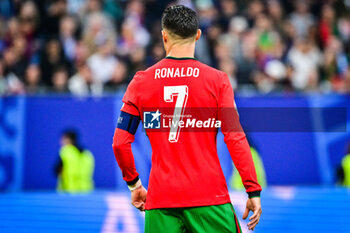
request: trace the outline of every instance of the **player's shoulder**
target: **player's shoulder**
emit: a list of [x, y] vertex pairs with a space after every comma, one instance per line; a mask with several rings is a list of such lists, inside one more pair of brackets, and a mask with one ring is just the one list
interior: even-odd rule
[[199, 69], [200, 68], [204, 70], [210, 74], [214, 74], [221, 77], [226, 75], [226, 73], [213, 67], [199, 61], [198, 62]]
[[201, 70], [201, 76], [206, 82], [215, 86], [221, 86], [222, 83], [227, 83], [228, 79], [228, 77], [226, 73], [213, 67], [206, 64], [198, 61], [197, 67]]

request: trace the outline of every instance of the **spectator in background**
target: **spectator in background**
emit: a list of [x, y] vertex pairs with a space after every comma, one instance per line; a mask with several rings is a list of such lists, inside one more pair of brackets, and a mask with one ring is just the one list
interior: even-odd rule
[[82, 36], [84, 44], [88, 47], [89, 55], [93, 54], [97, 51], [97, 47], [96, 40], [100, 40], [96, 37], [100, 37], [103, 35], [109, 41], [114, 44], [116, 40], [117, 36], [115, 27], [114, 27], [112, 22], [102, 11], [101, 1], [89, 0], [87, 6], [86, 13], [82, 19], [83, 32]]
[[253, 24], [254, 26], [256, 20], [256, 16], [257, 16], [263, 13], [265, 9], [264, 5], [263, 5], [262, 1], [258, 0], [254, 0], [250, 2], [245, 10], [245, 17], [248, 21], [249, 27], [253, 27]]
[[319, 32], [321, 41], [323, 46], [327, 46], [333, 36], [334, 35], [338, 34], [335, 19], [335, 14], [334, 10], [329, 4], [325, 4], [322, 8], [321, 17], [319, 24]]
[[288, 62], [291, 71], [290, 78], [292, 84], [295, 89], [300, 91], [305, 90], [316, 90], [318, 83], [318, 76], [319, 78], [318, 71], [319, 67], [322, 63], [322, 55], [315, 45], [309, 40], [301, 38], [299, 38], [295, 44], [291, 49], [288, 54]]
[[113, 43], [103, 34], [99, 34], [95, 39], [95, 44], [97, 47], [97, 52], [88, 58], [87, 63], [92, 72], [94, 82], [103, 84], [109, 81], [112, 77], [115, 68], [118, 62], [117, 58], [113, 54], [115, 47]]
[[28, 64], [28, 56], [26, 56], [27, 46], [27, 42], [23, 35], [19, 35], [14, 38], [12, 47], [12, 51], [14, 54], [14, 61], [11, 67], [12, 72], [20, 79], [23, 80], [26, 68]]
[[25, 1], [21, 7], [20, 9], [19, 18], [20, 27], [21, 33], [24, 38], [26, 42], [25, 53], [26, 58], [29, 59], [38, 48], [38, 47], [36, 39], [37, 28], [40, 22], [40, 16], [37, 8], [33, 1]]
[[75, 61], [74, 65], [77, 67], [81, 66], [81, 65], [85, 64], [89, 56], [89, 52], [87, 46], [81, 41], [80, 40], [76, 46], [75, 55]]
[[60, 41], [62, 45], [65, 57], [69, 62], [73, 62], [75, 58], [76, 54], [77, 40], [75, 39], [75, 35], [77, 24], [72, 16], [65, 16], [61, 19], [60, 24]]
[[294, 27], [290, 20], [286, 20], [285, 22], [284, 20], [283, 27], [281, 37], [282, 40], [284, 45], [284, 49], [282, 59], [285, 63], [285, 59], [289, 51], [294, 44], [297, 37], [295, 28]]
[[18, 94], [23, 93], [24, 89], [23, 85], [18, 77], [15, 73], [16, 70], [15, 67], [17, 60], [15, 52], [13, 47], [9, 47], [4, 51], [3, 55], [3, 59], [4, 71], [3, 73], [6, 85], [6, 94]]
[[110, 0], [104, 0], [103, 9], [106, 14], [111, 18], [112, 18], [115, 23], [117, 23], [121, 21], [123, 16], [123, 10], [120, 5], [120, 1]]
[[57, 188], [58, 191], [72, 193], [80, 193], [89, 192], [94, 189], [93, 172], [94, 174], [94, 157], [90, 151], [80, 146], [78, 139], [77, 133], [73, 130], [68, 130], [63, 133], [61, 139], [61, 147], [59, 153], [59, 158], [57, 163], [55, 167], [55, 172], [58, 177]]
[[244, 33], [242, 37], [242, 42], [241, 46], [242, 52], [242, 56], [238, 57], [237, 57], [236, 61], [237, 67], [237, 79], [238, 85], [247, 84], [251, 85], [254, 81], [256, 73], [257, 75], [258, 68], [257, 63], [255, 59], [255, 53], [257, 49], [257, 37], [255, 33], [251, 31], [247, 31], [249, 32]]
[[324, 56], [323, 77], [323, 81], [328, 81], [332, 85], [332, 89], [335, 90], [340, 91], [347, 76], [349, 71], [348, 70], [349, 64], [347, 56], [345, 53], [343, 46], [340, 40], [332, 36], [327, 43], [327, 45], [324, 51]]
[[272, 27], [280, 34], [284, 33], [283, 32], [284, 15], [284, 11], [282, 8], [281, 3], [277, 0], [268, 0], [267, 3], [267, 9], [268, 15], [269, 15], [272, 22]]
[[219, 69], [227, 74], [229, 78], [231, 85], [234, 90], [237, 88], [236, 68], [234, 61], [231, 59], [221, 59], [219, 63]]
[[220, 41], [228, 46], [228, 49], [230, 53], [230, 57], [236, 60], [236, 61], [242, 58], [242, 40], [243, 34], [247, 31], [248, 27], [248, 23], [246, 19], [245, 18], [240, 16], [236, 16], [231, 19], [229, 25], [228, 31], [220, 36]]
[[220, 7], [222, 11], [222, 15], [221, 13], [219, 21], [221, 26], [222, 25], [224, 31], [226, 31], [228, 30], [231, 19], [232, 18], [237, 15], [237, 8], [236, 3], [235, 1], [227, 0], [221, 0], [220, 3]]
[[205, 34], [202, 34], [202, 35], [198, 41], [197, 41], [195, 53], [195, 57], [201, 57], [201, 61], [206, 64], [212, 64], [212, 62], [211, 58], [209, 54], [208, 47], [208, 42]]
[[132, 38], [132, 40], [135, 44], [136, 48], [144, 47], [147, 46], [150, 40], [150, 36], [144, 25], [144, 3], [141, 2], [143, 1], [137, 0], [130, 0], [127, 6], [125, 17], [123, 25], [127, 30], [131, 30]]
[[140, 22], [140, 17], [136, 14], [131, 12], [129, 16], [124, 22], [122, 26], [121, 34], [117, 42], [118, 49], [117, 51], [118, 55], [123, 56], [132, 56], [134, 51], [144, 47], [149, 43], [150, 37], [149, 33], [147, 31]]
[[[349, 59], [350, 45], [350, 5], [343, 1], [263, 0], [242, 1], [226, 0], [179, 0], [177, 4], [184, 4], [197, 10], [200, 20], [200, 27], [203, 33], [196, 47], [196, 56], [201, 62], [232, 70], [231, 62], [236, 67], [234, 73], [237, 83], [237, 92], [248, 90], [266, 93], [277, 91], [295, 91], [348, 92], [350, 88]], [[42, 85], [47, 86], [46, 91], [51, 92], [53, 72], [58, 66], [66, 66], [70, 77], [87, 62], [92, 72], [93, 83], [100, 82], [101, 90], [105, 89], [102, 84], [113, 79], [113, 89], [117, 89], [118, 81], [114, 80], [113, 74], [115, 69], [109, 65], [120, 59], [125, 61], [127, 71], [126, 82], [138, 71], [148, 65], [153, 64], [164, 57], [159, 30], [161, 29], [159, 21], [160, 14], [168, 4], [176, 4], [171, 0], [157, 1], [145, 1], [137, 0], [125, 1], [103, 0], [64, 0], [42, 1], [35, 0], [15, 1], [0, 1], [0, 57], [3, 61], [4, 77], [2, 82], [7, 83], [6, 94], [17, 94], [27, 90], [26, 70], [33, 63], [40, 65]], [[104, 41], [108, 41], [110, 53], [102, 58], [100, 48]], [[103, 73], [101, 63], [107, 57], [106, 74], [96, 78], [95, 74]], [[299, 57], [308, 61], [312, 67], [304, 74], [305, 65], [298, 61]], [[101, 92], [91, 91], [96, 94]], [[123, 86], [124, 81], [119, 84]]]
[[262, 14], [256, 17], [257, 23], [255, 26], [255, 32], [257, 35], [258, 42], [257, 47], [257, 58], [259, 69], [254, 78], [255, 85], [261, 92], [266, 93], [277, 90], [282, 84], [283, 86], [286, 76], [286, 67], [283, 61], [283, 57], [285, 48], [281, 40], [281, 34], [273, 27], [273, 23], [270, 17], [264, 14]]
[[31, 64], [27, 67], [24, 82], [26, 84], [25, 87], [25, 92], [28, 94], [40, 94], [44, 93], [45, 89], [44, 88], [41, 84], [41, 74], [40, 67], [36, 64], [32, 63], [34, 64]]
[[107, 82], [104, 88], [104, 91], [107, 92], [113, 92], [119, 89], [120, 89], [121, 85], [122, 84], [126, 82], [127, 76], [127, 67], [125, 63], [123, 62], [118, 62], [117, 65], [114, 70], [111, 80]]
[[207, 38], [206, 36], [207, 41], [208, 51], [211, 58], [212, 58], [211, 63], [213, 66], [217, 67], [218, 65], [219, 60], [222, 55], [223, 54], [216, 54], [217, 50], [218, 52], [217, 48], [224, 48], [220, 46], [225, 46], [220, 43], [219, 39], [222, 32], [222, 26], [216, 23], [214, 23], [208, 27], [207, 30]]
[[67, 5], [68, 13], [72, 14], [79, 15], [83, 14], [84, 8], [85, 8], [86, 0], [67, 0]]
[[219, 20], [218, 9], [216, 9], [214, 4], [212, 0], [206, 0], [202, 1], [200, 0], [195, 1], [198, 13], [199, 21], [199, 28], [204, 32], [201, 37], [203, 38], [199, 40], [199, 42], [196, 46], [196, 56], [203, 57], [203, 62], [213, 66], [217, 67], [218, 61], [215, 57], [215, 48], [217, 44], [219, 37], [220, 33], [222, 32], [222, 28], [220, 24], [219, 25]]
[[49, 4], [47, 8], [47, 15], [45, 25], [46, 23], [46, 29], [49, 37], [50, 36], [57, 36], [59, 31], [59, 26], [61, 18], [65, 16], [67, 13], [67, 1], [65, 0], [56, 0], [52, 1], [49, 1]]
[[64, 53], [61, 45], [58, 39], [54, 38], [52, 38], [46, 43], [45, 48], [42, 55], [41, 56], [41, 60], [40, 67], [42, 71], [43, 82], [48, 86], [52, 86], [53, 85], [53, 81], [52, 79], [54, 71], [57, 67], [61, 66], [70, 67], [71, 62], [70, 64], [65, 58]]
[[[130, 56], [129, 59], [130, 64], [129, 66], [131, 70], [145, 70], [146, 68], [145, 62], [146, 58], [145, 49], [141, 47], [140, 47], [136, 49], [135, 50]], [[131, 73], [130, 75], [132, 76], [133, 74]]]
[[103, 1], [99, 0], [87, 0], [86, 3], [85, 7], [84, 11], [85, 9], [85, 14], [98, 13], [102, 13], [102, 9]]
[[18, 18], [14, 17], [10, 19], [7, 24], [7, 30], [4, 36], [4, 42], [6, 47], [9, 47], [13, 45], [13, 41], [15, 37], [21, 34], [19, 23], [19, 22]]
[[305, 38], [307, 36], [309, 28], [314, 25], [315, 21], [313, 16], [309, 11], [309, 7], [307, 1], [302, 0], [299, 0], [295, 1], [295, 10], [291, 15], [290, 20], [294, 28], [295, 28], [297, 37]]
[[339, 32], [340, 39], [347, 45], [350, 39], [350, 20], [348, 16], [349, 15], [346, 15], [340, 18], [339, 19], [337, 23], [337, 28]]
[[256, 19], [254, 27], [254, 33], [256, 34], [257, 40], [257, 50], [258, 54], [257, 54], [260, 67], [262, 65], [263, 65], [265, 59], [270, 56], [274, 48], [280, 40], [279, 34], [275, 30], [272, 26], [272, 24], [271, 20], [268, 16], [264, 14], [256, 15]]
[[266, 93], [277, 90], [283, 88], [282, 86], [289, 86], [289, 83], [287, 79], [286, 80], [287, 74], [287, 69], [283, 62], [281, 60], [277, 59], [269, 59], [265, 64], [263, 71], [259, 72], [256, 76], [254, 81], [256, 82], [257, 87], [261, 92]]
[[68, 87], [70, 92], [75, 95], [80, 96], [86, 96], [90, 94], [98, 95], [102, 94], [102, 87], [101, 83], [94, 82], [92, 75], [91, 70], [88, 65], [85, 63], [78, 66], [78, 70], [76, 74], [71, 77], [68, 82]]
[[155, 64], [158, 61], [164, 58], [165, 56], [165, 54], [162, 43], [160, 42], [155, 42], [157, 43], [152, 44], [150, 50], [151, 50], [148, 57], [147, 56], [146, 66], [151, 66]]
[[52, 93], [57, 94], [68, 94], [69, 92], [68, 86], [67, 81], [68, 83], [68, 73], [67, 69], [63, 66], [60, 66], [56, 68], [53, 73], [52, 80], [53, 85], [52, 88]]

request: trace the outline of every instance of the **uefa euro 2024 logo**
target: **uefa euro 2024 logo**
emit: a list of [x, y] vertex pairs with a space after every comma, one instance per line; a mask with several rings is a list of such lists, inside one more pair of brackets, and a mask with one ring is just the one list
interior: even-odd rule
[[147, 129], [159, 129], [161, 125], [161, 114], [158, 109], [156, 112], [144, 112], [144, 128]]

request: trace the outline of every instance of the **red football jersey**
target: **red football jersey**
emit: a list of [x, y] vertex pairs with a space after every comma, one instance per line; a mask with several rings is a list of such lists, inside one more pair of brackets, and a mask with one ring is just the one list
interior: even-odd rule
[[[241, 176], [247, 192], [261, 191], [261, 187], [258, 183], [250, 149], [244, 133], [240, 128], [239, 122], [231, 109], [235, 109], [233, 91], [228, 77], [225, 73], [210, 67], [192, 58], [179, 58], [167, 57], [145, 71], [137, 72], [127, 89], [123, 99], [124, 104], [121, 111], [140, 117], [143, 123], [152, 148], [152, 166], [145, 209], [202, 206], [223, 204], [230, 202], [226, 181], [219, 162], [216, 145], [217, 127], [218, 120], [227, 125], [224, 135], [231, 156]], [[138, 176], [135, 167], [130, 144], [134, 140], [134, 136], [123, 130], [117, 128], [113, 143], [120, 145], [114, 151], [119, 165], [123, 173], [124, 180], [131, 181]], [[207, 114], [202, 112], [208, 112], [208, 121], [197, 122], [198, 119], [185, 119], [188, 113], [198, 113], [197, 118], [203, 117]], [[181, 124], [173, 124], [170, 120], [185, 121]], [[232, 116], [227, 116], [222, 109], [227, 109]], [[207, 123], [208, 129], [202, 126]], [[169, 111], [174, 114], [169, 117]]]

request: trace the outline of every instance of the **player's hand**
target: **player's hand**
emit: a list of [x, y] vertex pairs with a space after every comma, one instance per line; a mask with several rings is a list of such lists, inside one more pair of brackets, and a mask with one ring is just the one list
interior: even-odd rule
[[250, 222], [247, 225], [249, 230], [254, 230], [254, 229], [259, 222], [261, 214], [262, 214], [261, 203], [260, 197], [254, 197], [249, 199], [248, 198], [245, 211], [243, 215], [243, 219], [245, 219], [248, 217], [249, 211], [253, 211], [253, 215], [249, 218]]
[[133, 206], [134, 206], [141, 211], [144, 211], [145, 209], [144, 207], [145, 205], [147, 193], [147, 190], [142, 186], [141, 186], [136, 189], [132, 191], [131, 192], [131, 202]]

